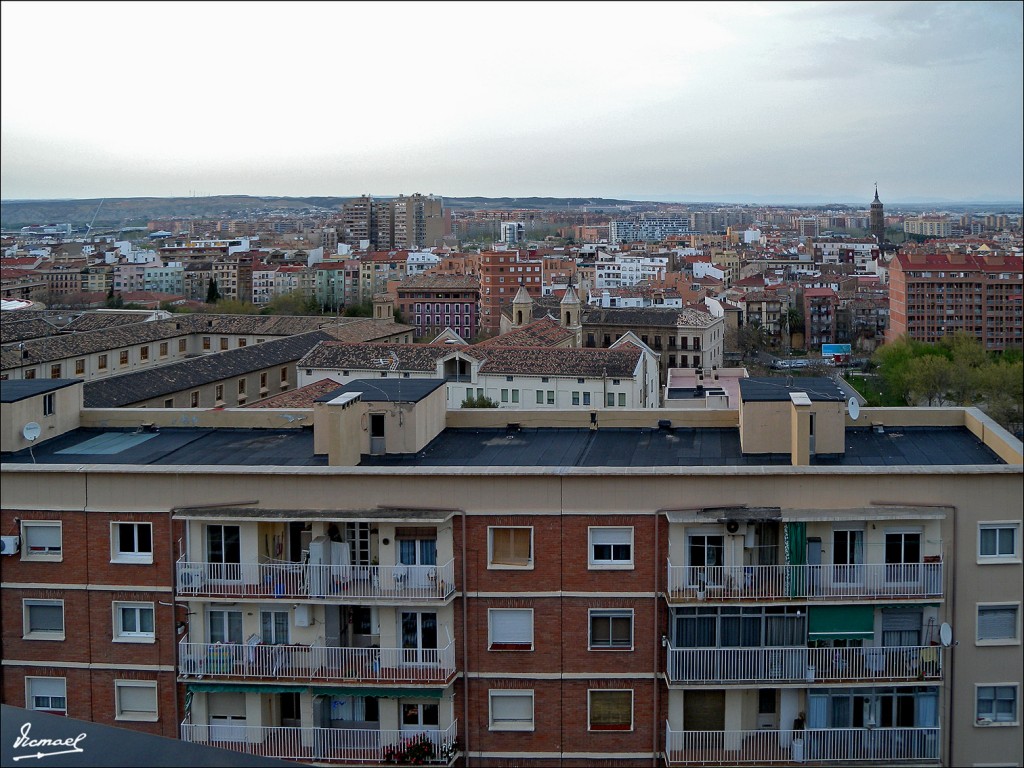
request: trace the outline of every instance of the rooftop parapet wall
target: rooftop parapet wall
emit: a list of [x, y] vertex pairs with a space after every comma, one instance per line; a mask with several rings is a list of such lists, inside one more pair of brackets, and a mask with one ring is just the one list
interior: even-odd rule
[[120, 429], [137, 428], [147, 425], [158, 427], [189, 427], [209, 429], [224, 428], [279, 429], [299, 429], [313, 426], [313, 410], [308, 408], [286, 409], [266, 409], [236, 408], [212, 409], [181, 408], [177, 409], [133, 408], [112, 408], [108, 409], [82, 409], [80, 427]]
[[738, 412], [734, 410], [685, 411], [665, 409], [608, 409], [584, 410], [512, 410], [500, 409], [468, 409], [448, 410], [446, 427], [465, 429], [479, 428], [484, 429], [505, 428], [511, 423], [526, 428], [561, 428], [584, 429], [591, 427], [591, 414], [596, 414], [597, 428], [656, 428], [662, 420], [670, 420], [672, 428], [734, 428], [738, 426]]

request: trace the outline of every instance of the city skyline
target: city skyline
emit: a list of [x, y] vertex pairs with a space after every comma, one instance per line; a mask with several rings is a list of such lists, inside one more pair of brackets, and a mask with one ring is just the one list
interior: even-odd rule
[[[416, 4], [381, 4], [257, 4], [239, 18], [232, 4], [155, 3], [140, 5], [7, 3], [2, 4], [2, 177], [0, 194], [5, 200], [238, 194], [291, 196], [389, 194], [410, 190], [452, 196], [594, 196], [635, 200], [776, 203], [854, 202], [869, 199], [876, 179], [885, 202], [1019, 202], [1022, 188], [1022, 6], [1018, 3], [596, 4], [583, 16], [572, 3]], [[387, 46], [353, 32], [387, 22]]]

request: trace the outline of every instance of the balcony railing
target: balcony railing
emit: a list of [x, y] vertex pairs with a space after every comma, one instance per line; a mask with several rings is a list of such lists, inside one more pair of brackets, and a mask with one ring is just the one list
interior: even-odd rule
[[347, 600], [371, 600], [412, 602], [444, 600], [454, 592], [454, 559], [439, 565], [358, 566], [352, 565], [315, 565], [277, 561], [258, 563], [213, 563], [185, 561], [183, 557], [176, 564], [178, 593], [188, 596], [224, 596], [259, 599], [266, 598], [343, 598]]
[[667, 672], [670, 683], [719, 685], [732, 683], [742, 685], [811, 682], [835, 683], [900, 681], [909, 680], [942, 680], [943, 647], [938, 646], [834, 648], [782, 647], [734, 648], [678, 648], [670, 646], [668, 651]]
[[674, 566], [670, 561], [668, 567], [668, 600], [673, 601], [700, 601], [784, 599], [815, 600], [941, 598], [943, 593], [943, 564], [938, 562], [895, 564], [711, 566]]
[[887, 764], [905, 761], [939, 761], [939, 727], [870, 729], [852, 728], [795, 731], [761, 730], [735, 731], [674, 731], [666, 723], [666, 755], [669, 765], [723, 765], [822, 762], [835, 762], [841, 764], [862, 761]]
[[343, 681], [362, 681], [378, 683], [448, 683], [456, 671], [453, 644], [441, 649], [370, 648], [292, 645], [202, 643], [190, 642], [187, 635], [179, 644], [179, 671], [182, 676], [264, 680], [297, 680], [306, 682]]
[[231, 725], [210, 725], [194, 724], [186, 721], [181, 724], [181, 737], [183, 741], [208, 745], [252, 755], [302, 761], [353, 763], [394, 762], [412, 762], [412, 760], [390, 759], [392, 755], [411, 752], [410, 745], [420, 741], [425, 745], [417, 751], [424, 756], [424, 764], [447, 765], [458, 755], [457, 722], [443, 730], [396, 730], [278, 727]]

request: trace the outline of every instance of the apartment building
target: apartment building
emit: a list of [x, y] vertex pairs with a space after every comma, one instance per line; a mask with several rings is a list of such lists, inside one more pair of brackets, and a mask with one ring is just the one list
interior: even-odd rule
[[802, 313], [804, 321], [805, 344], [810, 348], [820, 349], [821, 344], [834, 343], [837, 339], [837, 311], [839, 303], [839, 297], [834, 289], [827, 287], [804, 288], [802, 292]]
[[521, 285], [533, 297], [540, 297], [542, 293], [544, 259], [530, 258], [525, 251], [513, 250], [481, 252], [479, 259], [481, 330], [486, 333], [495, 334], [501, 330], [501, 318], [503, 310], [511, 305]]
[[[0, 527], [18, 538], [0, 559], [4, 606], [4, 702], [163, 732], [177, 724], [181, 739], [250, 753], [319, 763], [466, 760], [476, 765], [761, 765], [773, 763], [925, 765], [1020, 763], [1020, 658], [1022, 445], [975, 409], [846, 409], [843, 394], [830, 379], [741, 379], [737, 410], [585, 413], [522, 411], [513, 426], [497, 411], [445, 411], [443, 379], [397, 383], [371, 399], [366, 384], [322, 397], [311, 409], [204, 411], [195, 426], [182, 425], [176, 412], [147, 412], [154, 429], [138, 432], [132, 411], [77, 409], [74, 382], [4, 382], [3, 476]], [[175, 646], [176, 690], [148, 655], [111, 671], [66, 638], [85, 596], [94, 603], [92, 647], [113, 646], [138, 609], [154, 603], [153, 637], [138, 653]], [[70, 544], [89, 535], [95, 571], [76, 565], [87, 554]], [[149, 556], [139, 525], [149, 524], [153, 563], [106, 561]], [[39, 422], [44, 438], [30, 445], [18, 423]]]
[[449, 327], [462, 338], [467, 340], [477, 335], [480, 321], [480, 280], [474, 276], [434, 275], [423, 274], [407, 277], [401, 281], [390, 285], [389, 289], [396, 297], [397, 306], [405, 320], [416, 327], [416, 337], [431, 336]]
[[975, 336], [990, 350], [1020, 349], [1024, 343], [1021, 296], [1024, 286], [1021, 256], [1008, 253], [967, 254], [963, 253], [913, 253], [899, 253], [889, 264], [890, 323], [887, 338], [892, 340], [904, 335], [920, 341], [934, 342], [957, 331], [963, 331]]
[[952, 236], [952, 221], [946, 217], [917, 217], [905, 219], [903, 223], [903, 228], [905, 233], [919, 236], [944, 238]]

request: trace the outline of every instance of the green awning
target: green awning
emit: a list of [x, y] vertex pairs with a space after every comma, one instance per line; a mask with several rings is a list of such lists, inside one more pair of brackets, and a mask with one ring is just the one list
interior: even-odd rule
[[838, 605], [834, 606], [811, 606], [808, 610], [808, 640], [845, 639], [871, 639], [874, 633], [874, 607], [869, 605]]
[[434, 688], [380, 688], [358, 687], [313, 687], [311, 690], [314, 695], [333, 696], [349, 696], [383, 698], [428, 698], [441, 699], [443, 695], [443, 690]]
[[308, 689], [308, 686], [296, 685], [269, 685], [222, 683], [194, 683], [188, 685], [188, 691], [203, 693], [236, 692], [257, 693], [300, 693]]

